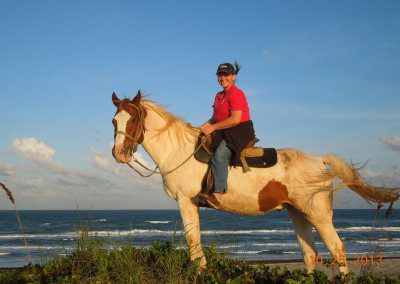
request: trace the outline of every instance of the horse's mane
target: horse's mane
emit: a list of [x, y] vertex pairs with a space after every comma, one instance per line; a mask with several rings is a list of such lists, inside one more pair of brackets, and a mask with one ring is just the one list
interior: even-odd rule
[[166, 110], [165, 107], [159, 105], [153, 101], [146, 98], [141, 100], [141, 104], [147, 109], [153, 110], [163, 118], [166, 122], [165, 126], [159, 130], [157, 135], [163, 133], [168, 130], [168, 135], [173, 135], [177, 138], [178, 142], [182, 145], [186, 140], [194, 142], [200, 133], [199, 129], [194, 127], [188, 123], [182, 118], [174, 115]]

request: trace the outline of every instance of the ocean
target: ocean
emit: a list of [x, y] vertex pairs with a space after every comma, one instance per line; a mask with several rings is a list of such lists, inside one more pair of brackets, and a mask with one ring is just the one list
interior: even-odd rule
[[[115, 240], [131, 240], [135, 247], [149, 247], [155, 241], [161, 242], [174, 240], [178, 246], [186, 247], [186, 240], [180, 241], [183, 237], [179, 210], [121, 210], [67, 211], [20, 211], [24, 231], [28, 240], [32, 258], [37, 264], [57, 254], [67, 254], [74, 250], [79, 229], [82, 221], [90, 220], [90, 230], [99, 236], [107, 239], [111, 237]], [[301, 251], [288, 213], [284, 210], [280, 212], [274, 211], [262, 216], [244, 216], [209, 209], [200, 211], [202, 238], [202, 244], [207, 246], [215, 243], [220, 251], [227, 251], [230, 257], [251, 260], [269, 260], [302, 259]], [[382, 210], [375, 221], [375, 210], [334, 210], [334, 224], [340, 237], [346, 246], [348, 259], [352, 259], [357, 255], [367, 254], [371, 255], [378, 245], [381, 256], [400, 256], [400, 212], [395, 210], [385, 224], [384, 217], [386, 210]], [[0, 267], [19, 267], [27, 264], [27, 253], [14, 211], [0, 211]], [[326, 247], [322, 242], [317, 233], [313, 231], [319, 253], [323, 257], [331, 257]], [[372, 225], [375, 229], [371, 230]]]

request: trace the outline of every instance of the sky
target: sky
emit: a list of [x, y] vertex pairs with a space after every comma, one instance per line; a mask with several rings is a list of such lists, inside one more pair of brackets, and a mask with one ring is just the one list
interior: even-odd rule
[[[110, 146], [113, 141], [113, 127], [111, 123], [115, 108], [111, 102], [112, 91], [121, 97], [133, 97], [140, 88], [150, 99], [167, 106], [168, 110], [195, 125], [200, 125], [212, 115], [211, 107], [215, 95], [220, 89], [214, 74], [219, 63], [238, 61], [242, 67], [236, 84], [247, 96], [257, 136], [264, 147], [293, 148], [315, 155], [334, 153], [346, 161], [361, 164], [368, 162], [362, 175], [374, 184], [400, 182], [400, 71], [400, 2], [395, 1], [94, 1], [2, 1], [0, 16], [0, 178], [12, 191], [20, 209], [177, 209], [177, 204], [164, 193], [160, 176], [142, 179], [112, 159]], [[347, 189], [342, 189], [335, 201], [335, 208], [374, 208]], [[151, 158], [139, 147], [138, 157], [152, 166]], [[0, 209], [12, 209], [4, 193], [0, 200]]]

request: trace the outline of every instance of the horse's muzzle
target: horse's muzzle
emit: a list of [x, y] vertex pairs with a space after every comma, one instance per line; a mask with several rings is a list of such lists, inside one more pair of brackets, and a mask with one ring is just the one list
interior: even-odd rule
[[132, 150], [130, 149], [125, 149], [123, 148], [117, 149], [116, 150], [115, 145], [112, 150], [112, 154], [115, 159], [117, 163], [129, 163], [132, 159]]

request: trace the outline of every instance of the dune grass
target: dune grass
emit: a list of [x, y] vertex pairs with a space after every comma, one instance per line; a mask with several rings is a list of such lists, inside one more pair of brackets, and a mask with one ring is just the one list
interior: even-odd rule
[[77, 231], [78, 236], [73, 253], [61, 256], [57, 255], [40, 265], [29, 265], [21, 269], [0, 271], [0, 283], [330, 283], [334, 280], [334, 283], [400, 283], [400, 278], [381, 278], [369, 272], [357, 276], [351, 272], [344, 280], [337, 276], [332, 280], [323, 272], [316, 270], [311, 275], [300, 269], [290, 271], [285, 268], [276, 267], [272, 269], [265, 264], [251, 265], [247, 261], [228, 258], [225, 252], [217, 252], [217, 246], [209, 246], [204, 250], [208, 261], [207, 269], [200, 269], [195, 262], [190, 261], [188, 249], [180, 249], [185, 243], [183, 234], [174, 234], [170, 241], [162, 243], [154, 242], [150, 248], [136, 248], [129, 238], [117, 241], [110, 236], [105, 239], [97, 236], [95, 232], [89, 231], [89, 222], [81, 222], [81, 228]]
[[[400, 283], [400, 278], [378, 277], [370, 270], [363, 270], [362, 274], [357, 276], [352, 272], [344, 278], [332, 275], [331, 279], [322, 271], [316, 270], [311, 274], [307, 274], [304, 270], [298, 269], [289, 271], [285, 266], [282, 270], [279, 266], [272, 269], [265, 264], [253, 265], [244, 260], [232, 259], [228, 258], [226, 252], [217, 252], [217, 245], [211, 245], [205, 248], [205, 254], [207, 258], [207, 268], [201, 270], [195, 262], [191, 262], [188, 249], [182, 249], [185, 245], [185, 237], [183, 233], [179, 235], [175, 232], [170, 241], [162, 243], [154, 242], [150, 248], [136, 248], [131, 239], [127, 238], [117, 241], [110, 236], [105, 239], [90, 230], [90, 221], [81, 221], [80, 226], [77, 231], [77, 238], [73, 252], [66, 255], [56, 255], [40, 264], [34, 265], [30, 264], [20, 269], [0, 270], [0, 283], [333, 283]], [[23, 235], [22, 224], [11, 192], [5, 185], [0, 183], [10, 200], [14, 205], [21, 231]], [[324, 265], [332, 268], [332, 261], [327, 260]], [[24, 237], [28, 252], [28, 261], [31, 263], [27, 241]]]
[[21, 219], [16, 205], [15, 200], [12, 193], [5, 184], [1, 183], [0, 184], [0, 188], [3, 189], [11, 203], [13, 204], [14, 209], [17, 219], [21, 233], [23, 237], [25, 246], [27, 251], [28, 261], [30, 264], [32, 261], [30, 254], [28, 242], [25, 235], [23, 228]]

